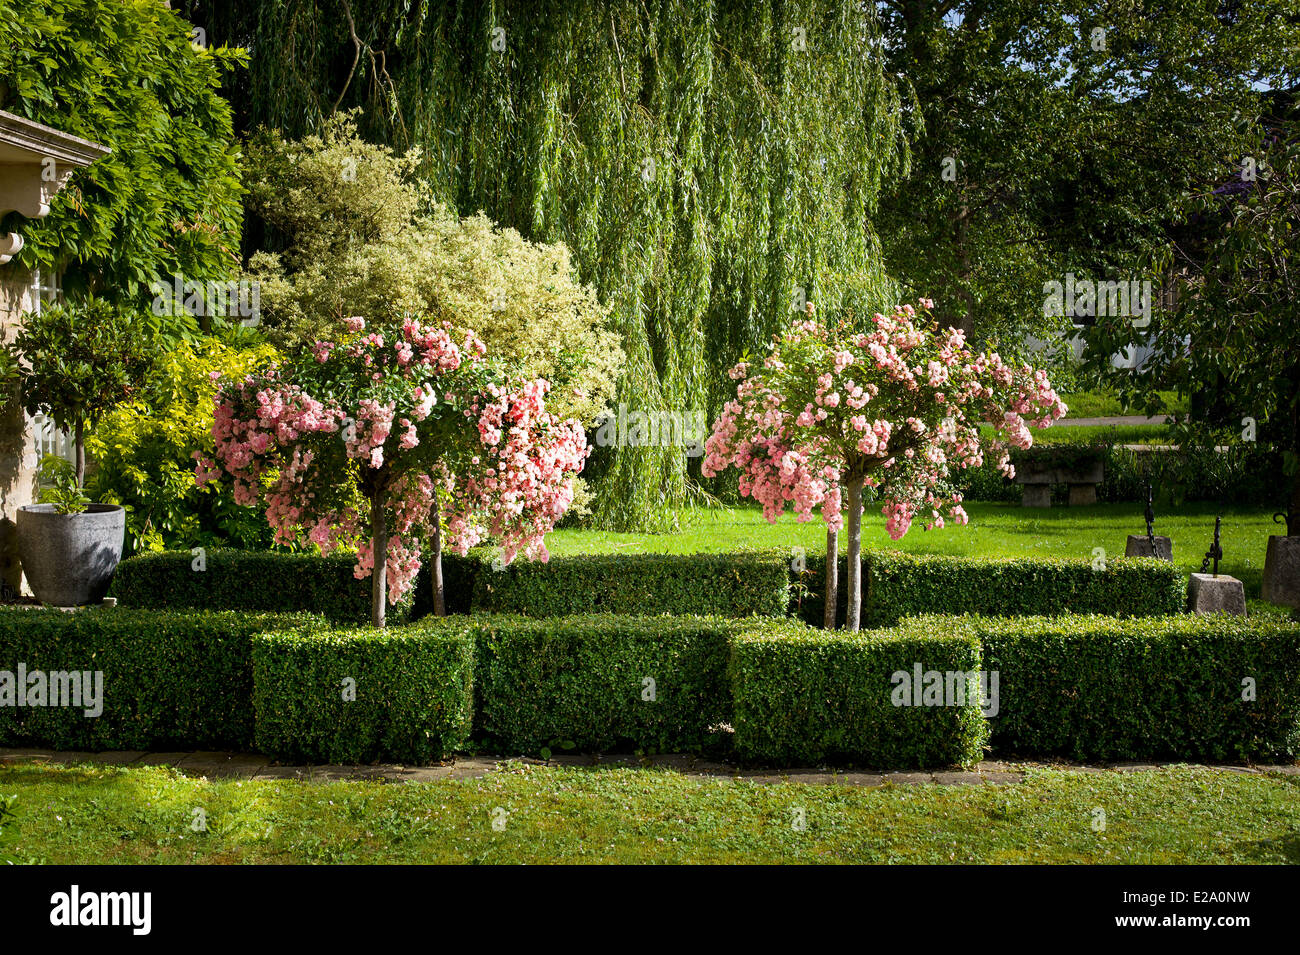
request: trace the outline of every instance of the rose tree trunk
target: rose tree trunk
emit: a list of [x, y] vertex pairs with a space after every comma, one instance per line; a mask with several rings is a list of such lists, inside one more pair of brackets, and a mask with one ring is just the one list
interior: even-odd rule
[[861, 607], [861, 537], [862, 493], [865, 476], [856, 476], [847, 481], [848, 501], [848, 586], [847, 631], [856, 632], [860, 629]]
[[824, 629], [833, 631], [836, 627], [838, 596], [838, 532], [833, 529], [827, 528], [826, 555]]
[[441, 557], [443, 544], [440, 525], [440, 515], [437, 503], [435, 498], [431, 514], [432, 519], [433, 551], [431, 574], [432, 580], [434, 615], [440, 617], [446, 617], [445, 595], [443, 572]]
[[385, 490], [381, 484], [374, 492], [371, 509], [372, 546], [373, 556], [372, 581], [372, 626], [379, 628], [385, 627], [386, 610], [386, 565], [388, 534], [386, 525], [385, 504]]

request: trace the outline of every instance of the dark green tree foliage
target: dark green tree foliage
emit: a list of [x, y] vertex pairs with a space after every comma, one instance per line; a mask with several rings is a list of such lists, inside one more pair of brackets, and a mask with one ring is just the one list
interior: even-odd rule
[[153, 278], [179, 274], [199, 281], [227, 276], [239, 266], [240, 189], [229, 107], [218, 91], [222, 75], [244, 59], [242, 52], [200, 44], [190, 25], [158, 0], [0, 0], [0, 108], [113, 148], [113, 152], [78, 174], [54, 200], [48, 218], [22, 226], [27, 244], [20, 256], [22, 266], [66, 270], [64, 288], [89, 290], [116, 299], [138, 298]]
[[1151, 277], [1151, 261], [1187, 208], [1185, 199], [1226, 156], [1238, 157], [1258, 110], [1257, 85], [1295, 82], [1300, 18], [1293, 0], [1208, 3], [1200, 0], [890, 0], [881, 4], [889, 68], [908, 79], [917, 101], [917, 139], [911, 170], [882, 193], [879, 225], [890, 273], [915, 294], [933, 295], [942, 318], [1013, 349], [1029, 331], [1050, 338], [1053, 322], [1045, 319], [1043, 283], [1071, 270], [1081, 278], [1112, 280]]
[[11, 348], [19, 358], [19, 376], [22, 404], [29, 415], [45, 414], [74, 435], [77, 487], [84, 485], [85, 467], [85, 429], [114, 407], [130, 398], [143, 383], [151, 363], [151, 340], [142, 333], [142, 320], [137, 316], [103, 299], [90, 298], [69, 306], [48, 306], [36, 313], [27, 313]]
[[1166, 254], [1165, 265], [1179, 274], [1177, 306], [1157, 313], [1151, 328], [1140, 332], [1118, 319], [1100, 320], [1090, 331], [1093, 351], [1099, 355], [1131, 344], [1139, 335], [1150, 333], [1154, 347], [1141, 376], [1121, 377], [1118, 382], [1135, 406], [1150, 406], [1152, 381], [1194, 396], [1195, 420], [1185, 426], [1185, 439], [1198, 446], [1255, 441], [1280, 453], [1285, 481], [1274, 488], [1273, 504], [1287, 515], [1286, 534], [1300, 535], [1300, 351], [1295, 344], [1297, 303], [1300, 299], [1300, 114], [1293, 97], [1276, 97], [1277, 113], [1261, 130], [1254, 149], [1219, 168], [1218, 185], [1193, 198], [1196, 214], [1188, 220], [1180, 241]]
[[[850, 303], [875, 308], [894, 296], [878, 267], [880, 246], [872, 221], [880, 185], [904, 166], [896, 85], [883, 74], [873, 13], [845, 0], [764, 3], [662, 2], [455, 2], [411, 5], [403, 0], [208, 1], [193, 4], [189, 14], [221, 41], [254, 48], [251, 71], [231, 97], [247, 104], [246, 125], [266, 124], [300, 136], [340, 108], [364, 107], [363, 134], [398, 147], [420, 146], [435, 195], [465, 213], [479, 211], [534, 240], [569, 244], [581, 274], [612, 307], [628, 358], [618, 398], [632, 410], [715, 414], [726, 392], [725, 370], [747, 350], [760, 348], [803, 297], [830, 309]], [[653, 526], [691, 496], [683, 449], [641, 446], [602, 450], [588, 467], [599, 479], [594, 509], [598, 523], [616, 529]]]

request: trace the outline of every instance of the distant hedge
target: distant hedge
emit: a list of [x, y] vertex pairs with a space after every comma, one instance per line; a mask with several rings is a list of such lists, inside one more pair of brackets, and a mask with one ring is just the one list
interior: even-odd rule
[[[804, 573], [796, 573], [790, 552], [777, 549], [686, 555], [585, 555], [552, 558], [548, 563], [520, 560], [502, 568], [487, 549], [465, 555], [443, 554], [444, 584], [449, 614], [515, 614], [533, 617], [556, 617], [586, 614], [798, 617], [814, 627], [823, 624], [825, 555], [806, 554]], [[1112, 558], [1100, 572], [1086, 559], [961, 557], [880, 551], [864, 554], [863, 624], [867, 627], [889, 626], [906, 616], [924, 614], [1049, 615], [1098, 612], [1116, 616], [1163, 615], [1183, 610], [1186, 580], [1174, 565], [1149, 559]], [[202, 572], [188, 550], [131, 557], [120, 564], [111, 592], [125, 606], [156, 609], [186, 608], [264, 612], [313, 612], [343, 625], [369, 622], [370, 582], [355, 579], [353, 556], [209, 550]], [[390, 621], [399, 623], [432, 614], [431, 574], [427, 562], [404, 601], [390, 611]], [[843, 625], [847, 603], [847, 559], [841, 555], [838, 620]]]
[[[1157, 507], [1192, 502], [1212, 501], [1222, 505], [1276, 507], [1286, 504], [1280, 490], [1287, 486], [1282, 455], [1264, 443], [1252, 444], [1241, 443], [1229, 446], [1226, 452], [1203, 448], [1174, 451], [1142, 451], [1125, 448], [1122, 444], [1106, 443], [1103, 449], [1105, 475], [1097, 490], [1100, 502], [1143, 503], [1146, 499], [1146, 484], [1149, 479], [1156, 485]], [[957, 489], [970, 501], [1019, 503], [1023, 487], [1003, 477], [994, 464], [987, 464], [981, 467], [961, 470], [954, 476]], [[1051, 447], [1077, 445], [1096, 447], [1099, 438], [1092, 435], [1078, 442], [1053, 442]], [[1068, 489], [1060, 485], [1055, 493], [1063, 501]]]
[[[110, 592], [126, 608], [232, 610], [263, 612], [311, 612], [340, 623], [368, 624], [370, 618], [371, 580], [355, 578], [355, 556], [343, 554], [325, 557], [309, 554], [207, 549], [201, 560], [189, 551], [168, 551], [144, 554], [120, 562]], [[399, 622], [410, 616], [412, 600], [410, 594], [401, 604], [388, 610], [389, 621]]]
[[166, 612], [97, 607], [73, 612], [0, 608], [0, 670], [16, 675], [20, 664], [29, 674], [82, 671], [102, 673], [102, 714], [87, 718], [84, 707], [0, 705], [0, 745], [43, 745], [66, 750], [147, 749], [248, 749], [254, 742], [254, 714], [249, 704], [253, 687], [252, 642], [254, 635], [269, 628], [293, 626], [306, 632], [325, 628], [324, 621], [307, 617], [242, 613]]
[[[491, 561], [494, 554], [490, 548], [476, 548], [464, 556], [444, 551], [442, 558], [444, 593], [447, 613], [455, 615], [471, 613], [476, 580], [480, 572], [491, 572]], [[427, 554], [415, 579], [410, 612], [411, 619], [419, 619], [433, 613], [432, 564]]]
[[990, 558], [875, 552], [870, 557], [863, 612], [865, 626], [891, 626], [904, 617], [926, 614], [980, 614], [994, 616], [1018, 616], [1098, 613], [1118, 617], [1171, 615], [1185, 608], [1186, 582], [1184, 572], [1173, 564], [1152, 558], [1111, 558], [1106, 563], [1106, 570], [1095, 570], [1087, 559], [1047, 558]]
[[[825, 577], [826, 559], [824, 549], [820, 552], [807, 554], [804, 559], [804, 570], [800, 572], [791, 567], [791, 597], [788, 614], [812, 626], [821, 627], [824, 621], [825, 601]], [[844, 627], [847, 617], [847, 555], [841, 554], [838, 559], [837, 626]], [[870, 572], [871, 553], [865, 551], [862, 556], [864, 581], [862, 596], [866, 597], [866, 579]]]
[[473, 604], [474, 611], [545, 617], [598, 613], [653, 615], [784, 616], [789, 598], [789, 557], [783, 551], [767, 550], [711, 554], [673, 555], [662, 554], [592, 555], [554, 557], [547, 563], [519, 560], [498, 569], [480, 569], [476, 578]]
[[[984, 646], [983, 667], [999, 673], [1000, 710], [991, 721], [993, 745], [999, 753], [1084, 759], [1295, 759], [1300, 753], [1300, 625], [1272, 620], [1215, 615], [1116, 620], [1112, 617], [1094, 615], [1058, 618], [917, 618], [905, 622], [897, 632], [909, 635], [954, 634], [975, 638]], [[1254, 700], [1245, 699], [1247, 679], [1253, 680]]]
[[312, 632], [297, 628], [260, 634], [253, 640], [253, 705], [257, 749], [275, 758], [291, 762], [364, 763], [383, 759], [427, 764], [465, 747], [469, 740], [473, 710], [474, 641], [464, 618], [430, 619], [426, 622], [391, 630]]
[[700, 751], [719, 740], [717, 726], [730, 718], [730, 695], [726, 671], [729, 642], [739, 623], [722, 617], [635, 617], [602, 615], [556, 618], [476, 617], [478, 726], [485, 738], [504, 752], [536, 753], [564, 742], [588, 751], [627, 747], [645, 751]]
[[[969, 764], [979, 760], [987, 731], [981, 712], [976, 672], [980, 670], [980, 645], [973, 635], [883, 631], [858, 633], [830, 632], [792, 623], [750, 626], [733, 641], [729, 672], [734, 708], [735, 750], [742, 758], [782, 764], [847, 762], [874, 767], [906, 768]], [[952, 677], [954, 692], [939, 705], [922, 705], [921, 682], [912, 680], [917, 672]], [[904, 674], [909, 687], [905, 703], [897, 692], [905, 682], [895, 674]], [[918, 682], [915, 696], [910, 683]]]
[[[1089, 560], [1054, 558], [990, 558], [875, 551], [863, 555], [863, 627], [889, 627], [905, 617], [926, 614], [980, 614], [996, 616], [1055, 615], [1070, 613], [1099, 613], [1115, 616], [1158, 616], [1181, 612], [1185, 606], [1186, 579], [1182, 571], [1167, 562], [1142, 558], [1111, 558], [1104, 571], [1094, 570]], [[825, 554], [808, 554], [804, 574], [793, 574], [790, 613], [815, 627], [823, 623]], [[847, 557], [839, 556], [839, 595], [837, 621], [843, 627], [847, 604]]]

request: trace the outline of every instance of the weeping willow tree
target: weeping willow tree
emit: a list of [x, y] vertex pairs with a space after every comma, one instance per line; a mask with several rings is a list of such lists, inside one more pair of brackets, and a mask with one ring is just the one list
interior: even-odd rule
[[[565, 242], [581, 274], [610, 306], [627, 355], [616, 400], [634, 411], [713, 417], [727, 393], [726, 370], [748, 351], [759, 349], [807, 298], [832, 312], [841, 307], [875, 309], [893, 297], [872, 224], [882, 180], [904, 173], [907, 161], [896, 82], [884, 73], [873, 5], [835, 0], [716, 2], [709, 0], [447, 0], [210, 0], [191, 4], [187, 13], [216, 39], [252, 48], [252, 67], [231, 94], [245, 129], [264, 124], [301, 136], [341, 109], [361, 107], [366, 137], [403, 149], [422, 149], [422, 171], [437, 197], [465, 213], [480, 212], [536, 241]], [[587, 472], [595, 477], [594, 520], [616, 531], [663, 527], [695, 491], [683, 447], [617, 446], [598, 450]]]

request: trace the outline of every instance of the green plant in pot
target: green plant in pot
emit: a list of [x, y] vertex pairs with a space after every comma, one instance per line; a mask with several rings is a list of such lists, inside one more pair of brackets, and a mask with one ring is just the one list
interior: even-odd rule
[[17, 517], [18, 551], [28, 584], [41, 603], [57, 606], [79, 606], [103, 600], [122, 552], [126, 513], [119, 505], [88, 502], [83, 492], [85, 476], [85, 432], [104, 413], [132, 396], [148, 372], [150, 344], [144, 318], [107, 301], [92, 297], [64, 306], [50, 306], [24, 316], [23, 325], [10, 347], [11, 361], [16, 364], [21, 402], [29, 415], [42, 414], [73, 435], [75, 463], [47, 459], [42, 468], [41, 503], [20, 507]]

